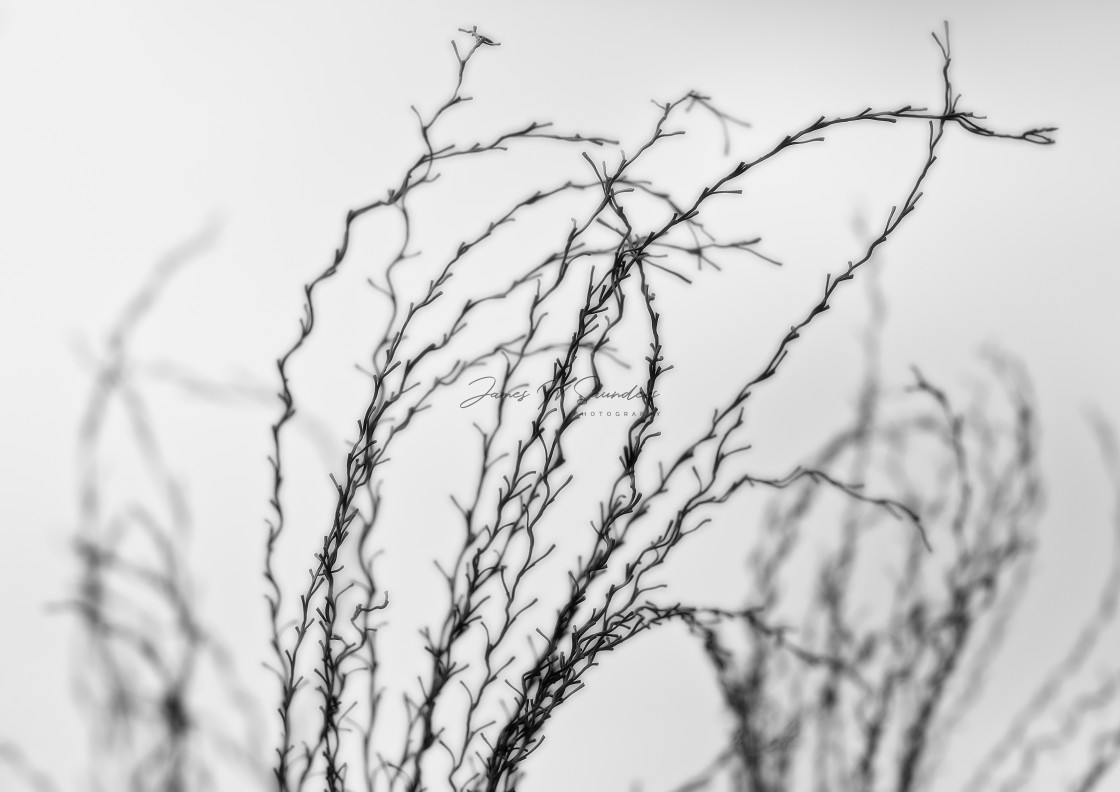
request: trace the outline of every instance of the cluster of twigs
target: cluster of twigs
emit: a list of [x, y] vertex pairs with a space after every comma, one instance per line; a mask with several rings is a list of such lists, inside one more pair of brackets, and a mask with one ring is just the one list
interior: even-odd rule
[[[677, 789], [704, 790], [720, 779], [741, 790], [852, 789], [861, 791], [939, 789], [940, 770], [957, 729], [977, 706], [987, 678], [1027, 588], [1042, 503], [1036, 408], [1027, 375], [1016, 362], [994, 352], [988, 360], [1008, 406], [1003, 410], [982, 405], [966, 412], [915, 369], [913, 385], [900, 400], [887, 399], [876, 366], [877, 323], [873, 323], [867, 342], [868, 366], [855, 421], [821, 445], [815, 462], [822, 466], [848, 465], [860, 479], [887, 478], [942, 542], [931, 555], [916, 535], [907, 540], [880, 528], [880, 514], [853, 500], [838, 510], [812, 482], [774, 498], [749, 566], [748, 582], [756, 608], [791, 625], [808, 653], [793, 659], [748, 619], [745, 649], [735, 649], [734, 633], [708, 625], [693, 625], [711, 660], [736, 727], [732, 740], [704, 770]], [[1092, 752], [1089, 763], [1078, 760], [1070, 789], [1092, 790], [1116, 761], [1115, 728], [1106, 726], [1088, 741], [1081, 732], [1094, 714], [1117, 700], [1116, 675], [1077, 697], [1068, 694], [1114, 618], [1120, 594], [1120, 540], [1117, 536], [1099, 603], [1062, 657], [1020, 709], [1004, 720], [1005, 732], [985, 752], [962, 789], [1011, 791], [1030, 788], [1043, 758], [1063, 758], [1088, 742]], [[1120, 475], [1112, 436], [1102, 421], [1097, 427], [1108, 471], [1120, 496]], [[806, 579], [817, 580], [812, 596], [797, 598], [790, 590], [804, 589]]]
[[[188, 500], [159, 438], [158, 423], [146, 395], [146, 380], [161, 379], [198, 394], [202, 388], [213, 399], [236, 395], [236, 388], [204, 381], [179, 369], [145, 362], [133, 349], [145, 321], [176, 274], [212, 244], [214, 229], [207, 229], [168, 254], [119, 313], [102, 350], [82, 350], [93, 375], [79, 435], [79, 528], [74, 539], [79, 571], [77, 591], [54, 608], [77, 616], [82, 626], [76, 676], [92, 738], [88, 776], [92, 788], [191, 790], [207, 785], [214, 766], [232, 759], [258, 777], [262, 770], [245, 741], [230, 729], [234, 721], [252, 713], [224, 713], [220, 719], [208, 718], [203, 704], [216, 690], [201, 688], [199, 677], [209, 672], [218, 683], [217, 694], [235, 706], [245, 704], [246, 694], [230, 654], [198, 610], [188, 560], [192, 523]], [[53, 788], [40, 771], [35, 788]]]
[[[952, 734], [974, 702], [1027, 584], [1040, 492], [1034, 404], [1024, 375], [1005, 358], [993, 363], [1012, 405], [1009, 426], [982, 410], [962, 414], [948, 395], [916, 372], [909, 414], [889, 415], [875, 362], [878, 319], [868, 333], [869, 367], [855, 422], [823, 446], [812, 464], [781, 473], [750, 470], [746, 415], [751, 396], [772, 384], [792, 350], [916, 208], [944, 135], [952, 126], [978, 136], [1049, 144], [1051, 128], [1001, 133], [961, 107], [949, 77], [949, 39], [934, 36], [943, 56], [944, 97], [937, 111], [908, 105], [819, 118], [717, 174], [690, 195], [675, 193], [640, 174], [665, 140], [683, 135], [682, 114], [699, 107], [717, 121], [730, 151], [732, 126], [746, 125], [695, 91], [658, 106], [651, 132], [627, 155], [609, 138], [566, 133], [538, 121], [476, 141], [444, 143], [448, 120], [469, 98], [463, 91], [473, 58], [499, 43], [471, 28], [465, 50], [454, 44], [455, 78], [449, 98], [428, 115], [417, 111], [419, 151], [384, 197], [348, 211], [335, 256], [304, 288], [304, 314], [294, 341], [277, 360], [282, 412], [271, 428], [272, 499], [265, 562], [278, 731], [270, 772], [256, 765], [252, 748], [203, 707], [205, 670], [226, 687], [220, 697], [232, 713], [246, 697], [229, 654], [201, 617], [186, 559], [191, 521], [186, 499], [160, 443], [139, 379], [154, 372], [198, 394], [224, 390], [173, 369], [146, 369], [130, 348], [139, 327], [174, 273], [207, 243], [203, 237], [167, 258], [123, 312], [99, 360], [82, 428], [78, 591], [63, 607], [81, 617], [82, 677], [94, 746], [89, 789], [182, 790], [206, 789], [230, 760], [248, 769], [241, 782], [287, 792], [451, 789], [513, 792], [556, 709], [571, 699], [606, 655], [660, 624], [680, 622], [702, 637], [736, 726], [734, 738], [686, 789], [702, 789], [726, 774], [739, 789], [915, 789], [932, 786]], [[661, 396], [669, 369], [657, 293], [717, 274], [728, 258], [745, 256], [775, 267], [755, 236], [722, 235], [704, 217], [711, 205], [734, 198], [755, 170], [841, 126], [917, 124], [929, 129], [922, 157], [902, 201], [863, 239], [861, 255], [838, 267], [763, 360], [679, 448], [666, 441]], [[412, 683], [385, 677], [379, 630], [396, 611], [376, 560], [401, 528], [390, 520], [390, 454], [408, 431], [439, 412], [441, 396], [486, 369], [500, 395], [540, 381], [527, 405], [500, 397], [471, 407], [479, 445], [466, 494], [449, 485], [456, 541], [434, 552], [443, 597], [438, 617], [419, 632], [426, 665]], [[335, 499], [323, 533], [308, 532], [285, 508], [297, 397], [293, 369], [309, 353], [331, 281], [349, 264], [359, 226], [376, 215], [399, 225], [399, 241], [369, 284], [382, 302], [381, 328], [368, 349], [369, 395], [332, 477]], [[424, 195], [454, 177], [457, 166], [534, 146], [566, 151], [585, 173], [513, 200], [445, 257], [421, 254], [412, 236]], [[1114, 677], [1072, 704], [1057, 733], [1041, 727], [1112, 619], [1120, 590], [1117, 560], [1092, 621], [970, 780], [968, 790], [1018, 789], [1030, 780], [1035, 763], [1075, 738], [1087, 712], [1116, 698], [1120, 685]], [[754, 486], [777, 492], [749, 563], [750, 605], [736, 611], [681, 601], [666, 582], [669, 562], [684, 539], [715, 520], [736, 519], [731, 498]], [[632, 415], [588, 441], [586, 411], [618, 367], [641, 373]], [[115, 499], [101, 464], [112, 411], [124, 418], [146, 483]], [[574, 210], [537, 252], [497, 265], [485, 256], [517, 223]], [[860, 601], [863, 563], [898, 558], [888, 601], [867, 617]], [[1120, 737], [1108, 730], [1097, 736], [1078, 790], [1089, 790], [1120, 757]], [[37, 790], [55, 787], [24, 755], [4, 742], [0, 756]], [[802, 557], [813, 565], [817, 589], [796, 606]], [[284, 546], [313, 558], [304, 578], [283, 565]], [[838, 500], [839, 531], [822, 541], [820, 511]], [[586, 481], [581, 463], [609, 464], [609, 475]], [[913, 530], [877, 530], [886, 517]], [[746, 644], [738, 650], [729, 637], [743, 626]]]
[[[276, 789], [510, 790], [517, 788], [526, 759], [540, 746], [549, 716], [584, 686], [587, 674], [608, 653], [658, 624], [678, 620], [709, 631], [716, 621], [745, 617], [762, 658], [788, 657], [799, 667], [824, 668], [829, 704], [820, 707], [820, 734], [829, 735], [845, 679], [865, 671], [853, 659], [843, 620], [843, 603], [865, 515], [888, 514], [914, 526], [909, 565], [921, 566], [929, 544], [917, 497], [908, 500], [870, 495], [827, 468], [842, 452], [869, 447], [871, 415], [817, 465], [780, 476], [745, 470], [744, 418], [749, 397], [772, 381], [797, 342], [916, 208], [943, 136], [951, 126], [981, 136], [1051, 144], [1048, 127], [1009, 135], [986, 127], [980, 116], [961, 109], [949, 78], [949, 41], [935, 36], [944, 58], [944, 101], [937, 111], [907, 105], [819, 119], [782, 138], [754, 158], [738, 162], [691, 196], [676, 197], [634, 174], [652, 150], [683, 131], [675, 128], [681, 109], [700, 105], [725, 125], [733, 119], [694, 91], [661, 106], [651, 134], [629, 155], [619, 151], [613, 165], [586, 152], [618, 145], [602, 137], [563, 133], [536, 121], [483, 142], [437, 144], [450, 113], [469, 99], [462, 92], [472, 59], [495, 42], [472, 29], [466, 51], [455, 46], [456, 78], [450, 97], [428, 116], [418, 113], [420, 153], [385, 197], [349, 211], [332, 262], [305, 287], [305, 312], [295, 341], [278, 360], [282, 414], [273, 427], [273, 497], [266, 558], [274, 669], [279, 683], [279, 738], [274, 767]], [[780, 339], [766, 363], [713, 412], [708, 427], [676, 453], [659, 451], [659, 390], [667, 373], [656, 292], [691, 279], [684, 272], [690, 260], [702, 271], [731, 253], [757, 254], [758, 239], [724, 239], [702, 222], [707, 206], [738, 194], [753, 170], [799, 146], [822, 141], [831, 128], [869, 123], [922, 124], [929, 128], [926, 151], [910, 190], [873, 233], [860, 255], [826, 278], [821, 294]], [[498, 366], [497, 389], [504, 393], [547, 365], [533, 409], [526, 418], [500, 398], [477, 425], [481, 452], [469, 496], [452, 495], [462, 528], [452, 559], [440, 566], [447, 597], [443, 618], [420, 634], [430, 664], [413, 688], [403, 690], [403, 728], [386, 729], [377, 631], [393, 609], [373, 564], [384, 532], [384, 466], [402, 434], [450, 387], [481, 366]], [[382, 275], [369, 281], [386, 303], [384, 326], [369, 355], [371, 393], [334, 481], [336, 501], [306, 579], [294, 593], [275, 560], [281, 543], [300, 539], [284, 510], [286, 430], [297, 409], [290, 367], [312, 337], [325, 284], [343, 268], [359, 219], [378, 213], [396, 217], [404, 232]], [[854, 504], [817, 613], [831, 631], [820, 652], [794, 645], [754, 607], [736, 614], [674, 601], [657, 577], [683, 539], [720, 515], [718, 508], [745, 486], [791, 489], [800, 481], [837, 490]], [[434, 267], [434, 276], [415, 293], [398, 284], [404, 271], [424, 266], [411, 238], [415, 198], [462, 161], [533, 144], [551, 144], [580, 150], [590, 178], [540, 189], [511, 205]], [[971, 494], [963, 489], [954, 519], [953, 595], [935, 639], [920, 641], [928, 613], [916, 613], [914, 575], [900, 588], [892, 626], [903, 630], [892, 678], [913, 677], [931, 662], [935, 680], [905, 736], [901, 788], [910, 789], [926, 761], [935, 711], [972, 628], [974, 607], [1023, 548], [1021, 529], [966, 542]], [[571, 519], [558, 505], [577, 474], [569, 463], [587, 401], [603, 391], [604, 368], [619, 359], [642, 368], [641, 407], [609, 456], [618, 459], [586, 533], [554, 541], [556, 528]], [[483, 295], [456, 291], [487, 243], [507, 232], [515, 220], [554, 205], [563, 195], [582, 207], [550, 252]], [[756, 748], [780, 740], [754, 707], [743, 713], [742, 744], [754, 759], [742, 761], [754, 788], [776, 788], [785, 754]], [[790, 516], [775, 517], [770, 548], [755, 561], [764, 606], [774, 599], [773, 580], [794, 543]], [[495, 326], [486, 319], [511, 307], [521, 327], [504, 337], [480, 339], [465, 328]], [[1015, 480], [1023, 492], [994, 494], [986, 509], [1028, 510], [1033, 485]], [[936, 389], [919, 378], [918, 387], [944, 405], [961, 466], [965, 459], [959, 424]], [[765, 666], [743, 694], [727, 676], [729, 701], [761, 702]], [[872, 703], [869, 733], [881, 731], [898, 681]], [[836, 747], [821, 738], [822, 774], [835, 765]], [[874, 738], [861, 773], [873, 780], [879, 742]], [[309, 697], [318, 700], [314, 726], [298, 713]], [[564, 560], [569, 541], [586, 543], [578, 556]], [[573, 396], [573, 384], [589, 377], [592, 391]], [[732, 667], [713, 641], [723, 675]], [[442, 316], [440, 330], [424, 324], [430, 315]], [[641, 339], [619, 348], [616, 337]]]

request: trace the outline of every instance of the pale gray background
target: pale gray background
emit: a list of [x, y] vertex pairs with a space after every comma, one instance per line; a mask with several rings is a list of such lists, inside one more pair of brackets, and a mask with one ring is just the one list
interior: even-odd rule
[[[756, 124], [739, 139], [757, 145], [818, 115], [907, 101], [937, 104], [940, 63], [928, 33], [951, 19], [958, 89], [997, 126], [1059, 125], [1059, 145], [1045, 149], [951, 136], [929, 185], [926, 203], [886, 250], [883, 282], [893, 317], [885, 363], [897, 382], [912, 362], [947, 384], [964, 382], [980, 343], [994, 341], [1025, 359], [1036, 379], [1042, 411], [1049, 504], [1035, 586], [958, 764], [1057, 655], [1094, 597], [1108, 557], [1109, 494], [1082, 411], [1093, 404], [1118, 421], [1116, 228], [1118, 9], [1109, 3], [689, 2], [434, 2], [0, 2], [0, 469], [0, 601], [7, 603], [0, 647], [0, 737], [13, 738], [69, 788], [81, 775], [81, 740], [68, 689], [69, 621], [43, 612], [68, 586], [68, 543], [75, 521], [74, 438], [89, 378], [74, 349], [102, 338], [122, 301], [166, 250], [212, 221], [219, 232], [214, 246], [180, 277], [145, 335], [146, 352], [218, 376], [271, 383], [271, 360], [296, 327], [301, 283], [322, 268], [335, 247], [344, 212], [395, 183], [413, 131], [409, 103], [428, 107], [445, 93], [454, 29], [475, 24], [504, 44], [479, 62], [470, 90], [510, 120], [538, 118], [636, 141], [651, 121], [650, 98], [667, 99], [695, 86]], [[601, 668], [589, 689], [557, 718], [549, 740], [529, 768], [541, 789], [624, 789], [635, 779], [656, 790], [698, 768], [722, 734], [717, 690], [672, 683], [703, 668], [699, 652], [669, 631]], [[267, 474], [259, 408], [192, 407], [163, 429], [195, 504], [204, 605], [239, 646], [242, 669], [253, 675], [265, 651], [259, 572]], [[846, 230], [857, 207], [879, 218], [921, 158], [921, 140], [910, 135], [896, 149], [857, 148], [860, 180], [818, 211]], [[851, 378], [835, 360], [829, 337], [851, 337], [863, 300], [853, 289], [849, 324], [838, 318], [799, 350], [787, 383], [837, 388], [838, 409], [847, 403]], [[737, 559], [696, 551], [689, 563], [732, 586]], [[812, 241], [818, 226], [791, 225], [773, 237], [777, 256]], [[786, 324], [817, 288], [775, 304], [772, 324]], [[788, 404], [803, 443], [827, 416], [801, 416]], [[741, 299], [726, 289], [711, 315], [735, 310]], [[738, 349], [722, 338], [707, 354], [735, 356]], [[851, 252], [823, 262], [833, 271]]]

